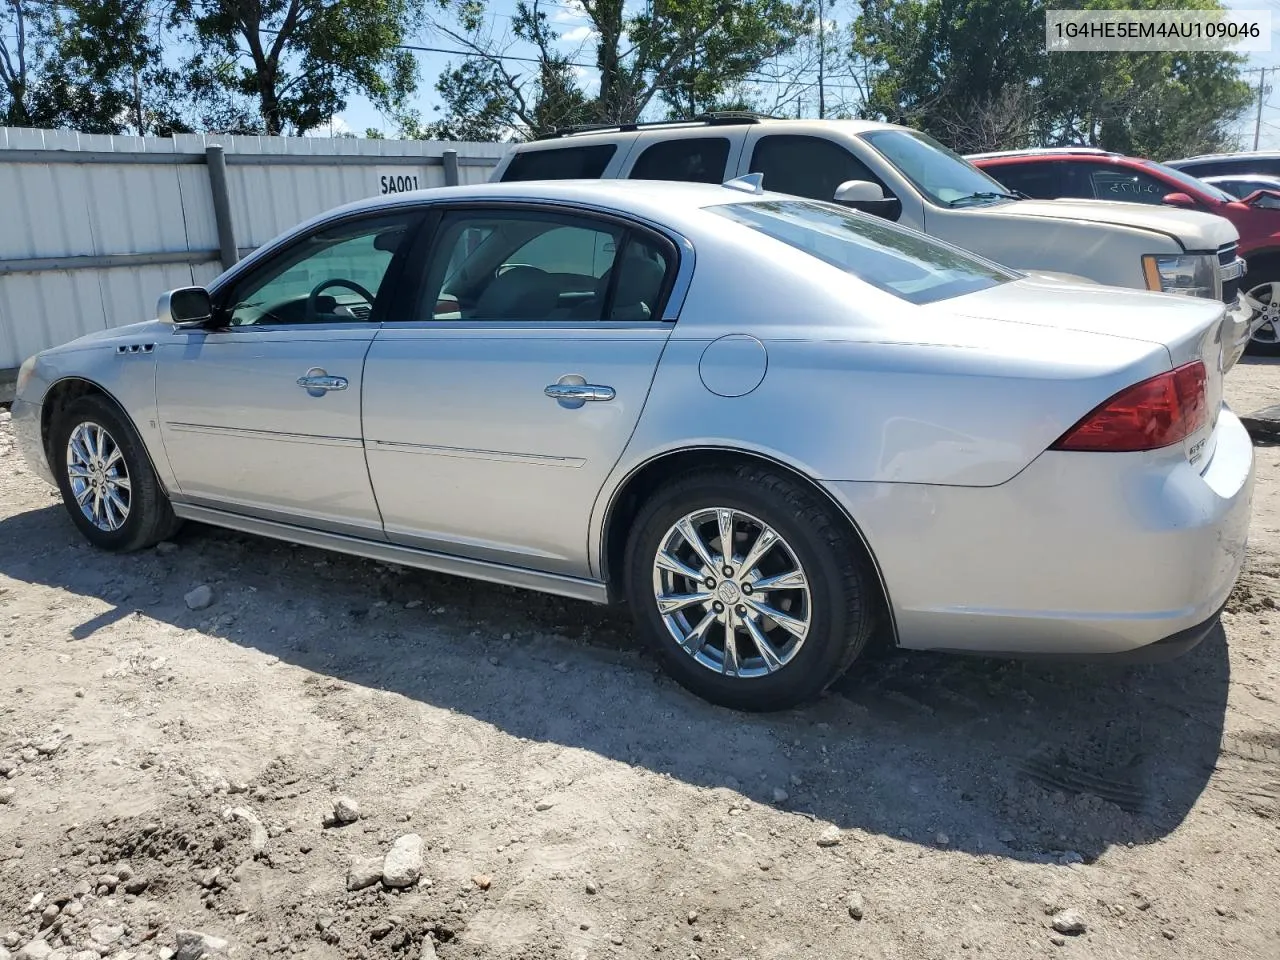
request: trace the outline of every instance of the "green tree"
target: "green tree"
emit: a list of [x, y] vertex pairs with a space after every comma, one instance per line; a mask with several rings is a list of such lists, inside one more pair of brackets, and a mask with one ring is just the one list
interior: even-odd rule
[[[451, 65], [435, 85], [444, 102], [444, 117], [430, 128], [436, 135], [464, 132], [470, 136], [525, 137], [575, 123], [621, 123], [637, 121], [652, 105], [662, 103], [668, 115], [687, 115], [741, 100], [739, 85], [761, 63], [791, 48], [813, 20], [807, 0], [655, 0], [641, 9], [628, 9], [622, 0], [582, 0], [588, 36], [577, 55], [561, 53], [560, 36], [536, 0], [519, 0], [509, 34], [494, 37], [482, 0], [464, 0], [451, 8], [452, 20], [437, 20], [438, 30], [466, 48], [469, 57], [460, 65]], [[589, 95], [580, 62], [594, 60], [599, 87]], [[530, 43], [535, 51], [531, 64], [510, 53], [514, 46], [526, 51]]]
[[188, 22], [198, 49], [186, 65], [194, 94], [266, 134], [303, 133], [316, 128], [344, 109], [351, 94], [363, 93], [382, 109], [394, 114], [404, 111], [407, 98], [416, 88], [416, 63], [411, 53], [400, 48], [415, 29], [422, 14], [418, 0], [175, 0], [175, 22]]
[[0, 103], [0, 123], [10, 126], [32, 126], [38, 111], [33, 102], [33, 94], [46, 63], [49, 47], [51, 21], [47, 7], [36, 0], [0, 0], [0, 85], [2, 92]]
[[[1036, 140], [1047, 144], [1082, 143], [1159, 159], [1236, 148], [1232, 128], [1253, 96], [1239, 74], [1245, 58], [1221, 53], [1151, 52], [1051, 54], [1042, 81], [1043, 112], [1034, 132]], [[1085, 0], [1082, 9], [1161, 9], [1210, 10], [1222, 8], [1213, 0], [1186, 0], [1172, 5], [1168, 0]]]
[[587, 122], [589, 101], [579, 87], [573, 63], [556, 47], [560, 35], [553, 29], [539, 0], [519, 0], [511, 22], [512, 42], [530, 44], [537, 51], [532, 64], [505, 57], [503, 46], [487, 33], [484, 7], [474, 2], [457, 8], [458, 29], [449, 28], [453, 36], [465, 44], [472, 55], [459, 64], [450, 64], [434, 84], [443, 104], [442, 118], [422, 128], [408, 131], [422, 138], [485, 141], [533, 138], [561, 127]]
[[1081, 143], [1157, 158], [1232, 147], [1231, 128], [1250, 96], [1239, 74], [1243, 59], [1233, 54], [1148, 52], [1047, 54], [1044, 42], [1044, 18], [1047, 7], [1078, 8], [1222, 9], [1216, 0], [1097, 0], [1047, 4], [1042, 0], [866, 0], [852, 30], [851, 57], [868, 82], [863, 114], [925, 129], [961, 152]]

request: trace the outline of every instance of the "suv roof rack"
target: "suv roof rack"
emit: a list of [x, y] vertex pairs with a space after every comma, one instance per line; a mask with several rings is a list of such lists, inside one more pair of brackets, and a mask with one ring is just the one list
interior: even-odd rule
[[966, 159], [984, 159], [1006, 157], [1047, 155], [1119, 155], [1114, 152], [1100, 148], [1085, 146], [1063, 146], [1065, 147], [1035, 148], [977, 153], [966, 155]]
[[691, 119], [624, 123], [616, 123], [584, 124], [560, 128], [550, 133], [541, 135], [534, 139], [540, 141], [607, 131], [634, 132], [642, 129], [660, 127], [674, 127], [695, 125], [714, 126], [750, 124], [772, 119], [780, 119], [774, 116], [745, 111], [716, 111], [701, 114]]

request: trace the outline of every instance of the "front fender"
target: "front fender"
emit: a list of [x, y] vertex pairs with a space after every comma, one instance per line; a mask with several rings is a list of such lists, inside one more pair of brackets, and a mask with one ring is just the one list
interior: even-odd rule
[[73, 350], [55, 350], [39, 355], [29, 384], [23, 392], [25, 400], [40, 407], [42, 446], [46, 438], [44, 428], [52, 411], [44, 408], [56, 401], [62, 389], [76, 383], [86, 384], [110, 398], [130, 420], [143, 444], [162, 487], [169, 492], [177, 489], [162, 443], [156, 406], [155, 383], [156, 352], [154, 338], [143, 337]]

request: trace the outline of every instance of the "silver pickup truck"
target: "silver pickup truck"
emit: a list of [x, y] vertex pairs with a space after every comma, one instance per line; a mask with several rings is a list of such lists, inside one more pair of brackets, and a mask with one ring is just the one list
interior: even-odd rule
[[1113, 285], [1210, 298], [1234, 305], [1245, 266], [1236, 253], [1238, 232], [1226, 219], [1200, 212], [1103, 201], [1022, 199], [924, 133], [896, 125], [856, 120], [780, 120], [745, 114], [714, 114], [689, 122], [637, 124], [567, 131], [514, 147], [490, 177], [496, 181], [590, 178], [620, 178], [722, 182], [752, 173], [761, 174], [766, 189], [844, 204], [886, 217], [1017, 269]]

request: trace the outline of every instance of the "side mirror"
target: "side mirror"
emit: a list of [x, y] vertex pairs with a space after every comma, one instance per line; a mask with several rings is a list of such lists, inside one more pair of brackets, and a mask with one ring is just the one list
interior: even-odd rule
[[881, 201], [885, 200], [885, 194], [880, 186], [869, 181], [855, 180], [850, 180], [841, 183], [835, 192], [834, 198], [836, 202], [851, 204]]
[[840, 184], [834, 195], [834, 202], [870, 214], [896, 221], [901, 214], [901, 202], [895, 197], [886, 197], [884, 191], [878, 184], [861, 180], [849, 180]]
[[1182, 192], [1175, 192], [1165, 195], [1162, 199], [1162, 203], [1173, 206], [1188, 208], [1193, 208], [1197, 206], [1193, 198], [1187, 194]]
[[157, 307], [157, 317], [160, 321], [180, 328], [200, 326], [212, 320], [213, 310], [210, 296], [206, 288], [194, 286], [174, 289], [161, 295]]

